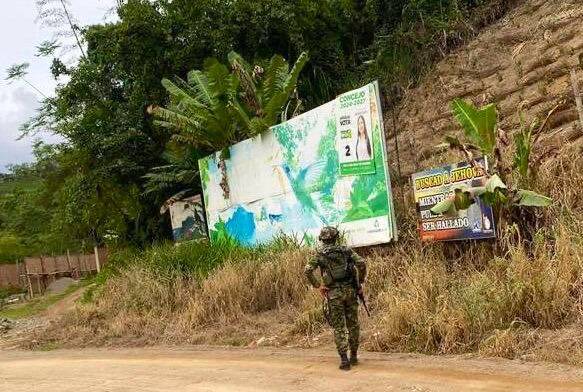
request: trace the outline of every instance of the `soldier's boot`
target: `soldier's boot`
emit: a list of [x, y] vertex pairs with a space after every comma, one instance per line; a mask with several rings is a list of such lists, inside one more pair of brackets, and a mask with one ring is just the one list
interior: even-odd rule
[[351, 367], [350, 362], [346, 353], [342, 353], [344, 354], [340, 354], [341, 359], [341, 363], [340, 364], [339, 369], [344, 370], [350, 370]]
[[358, 363], [357, 351], [351, 351], [350, 360], [350, 365], [354, 366], [358, 364], [359, 362]]

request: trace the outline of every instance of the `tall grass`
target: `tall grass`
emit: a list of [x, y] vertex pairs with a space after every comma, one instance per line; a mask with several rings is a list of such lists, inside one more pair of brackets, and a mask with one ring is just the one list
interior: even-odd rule
[[579, 319], [582, 300], [583, 247], [578, 243], [583, 231], [560, 226], [555, 245], [551, 249], [541, 242], [537, 244], [534, 255], [530, 256], [519, 246], [513, 246], [506, 257], [494, 257], [482, 269], [471, 266], [461, 267], [452, 272], [448, 272], [447, 261], [441, 254], [432, 251], [429, 258], [425, 252], [416, 252], [409, 256], [405, 266], [396, 280], [384, 283], [393, 287], [378, 293], [376, 307], [383, 310], [375, 325], [371, 348], [378, 350], [389, 350], [420, 351], [434, 353], [452, 353], [476, 350], [497, 330], [511, 329], [519, 325], [531, 328], [559, 328]]
[[[419, 351], [429, 353], [456, 353], [479, 351], [489, 354], [511, 356], [520, 348], [529, 349], [533, 331], [566, 327], [580, 320], [583, 307], [583, 233], [579, 228], [561, 225], [556, 227], [555, 239], [551, 247], [542, 235], [529, 255], [520, 245], [512, 246], [505, 256], [494, 256], [484, 263], [467, 263], [461, 258], [453, 268], [447, 247], [424, 246], [414, 242], [396, 244], [382, 253], [377, 250], [367, 256], [369, 272], [366, 288], [374, 318], [365, 321], [365, 346], [372, 351]], [[71, 344], [110, 344], [115, 341], [136, 344], [177, 343], [230, 343], [236, 335], [238, 344], [247, 344], [261, 336], [277, 330], [289, 340], [321, 334], [324, 328], [319, 297], [304, 283], [302, 268], [311, 251], [304, 247], [282, 250], [232, 254], [214, 269], [206, 272], [206, 277], [186, 274], [160, 273], [148, 263], [132, 262], [107, 281], [91, 303], [85, 304], [66, 316], [46, 337]], [[147, 256], [180, 252], [171, 247], [161, 247]], [[481, 245], [475, 245], [460, 253], [467, 254], [482, 254]], [[259, 320], [266, 314], [271, 316], [270, 324], [264, 326]]]
[[[401, 240], [395, 244], [366, 250], [369, 273], [365, 287], [373, 315], [372, 319], [363, 319], [365, 348], [379, 351], [414, 351], [438, 354], [472, 352], [509, 357], [532, 355], [538, 358], [566, 361], [583, 361], [583, 353], [573, 341], [582, 334], [583, 317], [583, 229], [581, 223], [581, 188], [565, 190], [553, 185], [564, 181], [568, 174], [572, 181], [581, 182], [583, 175], [569, 165], [580, 165], [582, 158], [576, 156], [569, 161], [560, 158], [541, 168], [539, 188], [551, 195], [555, 201], [553, 208], [539, 216], [539, 228], [528, 245], [515, 235], [512, 226], [500, 241], [504, 246], [494, 247], [491, 242], [474, 242], [451, 244], [423, 244], [418, 240], [412, 210], [401, 209]], [[309, 338], [329, 336], [322, 317], [321, 301], [315, 292], [307, 287], [302, 268], [313, 251], [292, 241], [283, 239], [274, 244], [253, 250], [227, 245], [195, 244], [157, 246], [144, 252], [125, 252], [114, 255], [108, 277], [91, 300], [67, 315], [41, 338], [71, 345], [193, 343], [247, 344], [262, 336], [277, 335], [278, 339], [299, 344]]]

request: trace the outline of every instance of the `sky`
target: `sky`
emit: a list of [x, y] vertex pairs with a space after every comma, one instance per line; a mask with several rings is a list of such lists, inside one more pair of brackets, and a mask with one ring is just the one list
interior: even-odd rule
[[[50, 72], [51, 58], [36, 58], [36, 46], [42, 42], [53, 38], [54, 30], [36, 23], [37, 9], [35, 0], [0, 0], [1, 11], [0, 17], [0, 172], [6, 171], [6, 165], [32, 161], [32, 144], [36, 138], [49, 142], [59, 142], [58, 138], [45, 132], [17, 141], [20, 134], [19, 126], [33, 116], [40, 105], [41, 95], [22, 81], [14, 81], [10, 83], [5, 80], [7, 68], [14, 64], [26, 62], [30, 63], [27, 79], [49, 97], [53, 95], [56, 84]], [[80, 26], [111, 21], [115, 16], [110, 11], [117, 0], [69, 0], [72, 13]], [[65, 56], [70, 61], [75, 61], [76, 53], [72, 52]]]

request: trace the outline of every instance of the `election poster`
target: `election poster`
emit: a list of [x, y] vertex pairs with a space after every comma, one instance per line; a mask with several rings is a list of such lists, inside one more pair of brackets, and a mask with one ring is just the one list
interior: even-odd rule
[[457, 215], [453, 216], [438, 215], [431, 213], [431, 208], [441, 201], [454, 194], [456, 188], [485, 186], [486, 180], [487, 160], [483, 158], [477, 161], [480, 167], [473, 167], [469, 162], [463, 162], [431, 169], [421, 172], [412, 175], [412, 180], [417, 211], [419, 215], [419, 228], [420, 236], [423, 241], [442, 241], [476, 239], [495, 238], [494, 220], [492, 208], [483, 203], [479, 198], [466, 210], [457, 211]]
[[370, 105], [370, 89], [367, 86], [341, 95], [336, 100], [336, 125], [338, 132], [338, 149], [340, 168], [340, 175], [345, 176], [365, 175], [375, 173], [374, 144], [372, 141], [372, 127]]

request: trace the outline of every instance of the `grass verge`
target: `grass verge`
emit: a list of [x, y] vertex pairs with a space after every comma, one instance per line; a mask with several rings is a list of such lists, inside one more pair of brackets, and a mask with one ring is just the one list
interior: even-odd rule
[[83, 282], [82, 283], [71, 285], [66, 290], [61, 293], [49, 295], [45, 295], [41, 297], [35, 298], [23, 304], [19, 304], [7, 307], [1, 310], [0, 311], [0, 317], [3, 317], [11, 319], [17, 319], [35, 316], [36, 315], [46, 310], [51, 306], [65, 298], [78, 289], [88, 283]]

